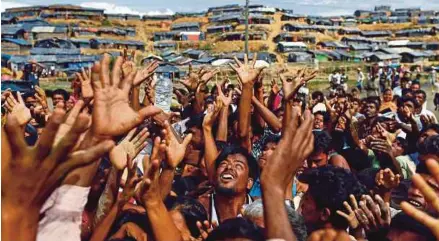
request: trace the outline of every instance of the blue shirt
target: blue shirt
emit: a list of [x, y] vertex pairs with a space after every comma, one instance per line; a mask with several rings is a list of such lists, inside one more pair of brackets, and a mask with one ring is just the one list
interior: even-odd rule
[[[249, 195], [253, 197], [260, 197], [262, 196], [260, 180], [259, 177], [254, 183], [250, 191]], [[293, 182], [292, 191], [293, 197], [296, 196], [296, 182]]]

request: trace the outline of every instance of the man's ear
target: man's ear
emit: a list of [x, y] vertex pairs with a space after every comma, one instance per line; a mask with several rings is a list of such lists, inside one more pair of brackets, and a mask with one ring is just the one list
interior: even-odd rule
[[329, 219], [331, 215], [331, 211], [327, 208], [323, 208], [320, 213], [320, 220], [324, 222], [328, 222]]
[[247, 188], [249, 191], [252, 187], [254, 183], [254, 182], [253, 178], [248, 178], [247, 184]]

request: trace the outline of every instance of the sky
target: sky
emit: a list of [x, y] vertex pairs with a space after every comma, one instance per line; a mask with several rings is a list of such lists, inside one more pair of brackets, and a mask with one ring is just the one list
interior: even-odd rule
[[[215, 1], [197, 0], [132, 0], [128, 1], [124, 0], [104, 0], [100, 1], [86, 0], [9, 0], [0, 2], [1, 10], [11, 7], [17, 7], [33, 5], [64, 4], [73, 4], [88, 7], [100, 8], [105, 9], [107, 13], [127, 13], [144, 15], [145, 14], [151, 15], [158, 14], [171, 14], [175, 12], [185, 12], [204, 11], [209, 7], [235, 3], [241, 4], [245, 4], [245, 0], [219, 0]], [[384, 4], [393, 6], [391, 8], [420, 7], [423, 9], [430, 9], [439, 10], [439, 0], [388, 0], [386, 1], [380, 0], [289, 0], [250, 0], [250, 4], [262, 4], [272, 7], [279, 7], [287, 9], [292, 9], [295, 13], [302, 14], [331, 16], [332, 15], [352, 14], [356, 9], [371, 10], [376, 5]]]

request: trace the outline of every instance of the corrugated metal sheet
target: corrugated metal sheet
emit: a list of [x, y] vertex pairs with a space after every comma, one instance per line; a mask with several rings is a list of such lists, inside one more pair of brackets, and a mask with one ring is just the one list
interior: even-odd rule
[[54, 33], [56, 28], [57, 27], [49, 26], [36, 26], [32, 28], [32, 32], [35, 33]]
[[2, 25], [1, 28], [1, 34], [15, 35], [16, 34], [21, 30], [25, 30], [24, 29], [23, 25], [19, 24], [12, 24], [10, 25]]
[[74, 48], [76, 49], [56, 48], [32, 48], [29, 52], [33, 55], [79, 55], [80, 53], [80, 49]]

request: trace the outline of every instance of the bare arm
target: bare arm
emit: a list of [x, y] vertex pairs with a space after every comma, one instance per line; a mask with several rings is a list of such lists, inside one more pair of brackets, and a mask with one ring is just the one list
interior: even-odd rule
[[221, 110], [221, 106], [219, 106], [218, 101], [215, 104], [214, 109], [209, 109], [208, 112], [204, 118], [203, 123], [203, 132], [205, 140], [204, 141], [205, 151], [204, 153], [206, 168], [208, 175], [209, 180], [213, 183], [214, 179], [215, 168], [215, 164], [214, 162], [217, 157], [219, 153], [212, 133], [212, 127], [219, 114]]
[[255, 97], [252, 97], [252, 102], [255, 108], [256, 112], [264, 121], [264, 123], [266, 122], [270, 128], [271, 128], [276, 132], [277, 132], [281, 131], [282, 125], [282, 124], [279, 120], [276, 115], [275, 115], [264, 105]]
[[135, 87], [132, 89], [131, 98], [131, 106], [133, 109], [133, 110], [137, 111], [141, 109], [139, 97], [140, 93], [140, 89], [139, 87]]
[[219, 141], [227, 142], [228, 128], [228, 122], [229, 110], [228, 106], [223, 108], [222, 109], [219, 116], [218, 130], [217, 131], [216, 140]]
[[160, 177], [161, 194], [162, 200], [165, 200], [166, 198], [169, 194], [172, 188], [172, 184], [174, 177], [174, 173], [175, 169], [171, 167], [169, 167], [163, 169], [161, 174]]

